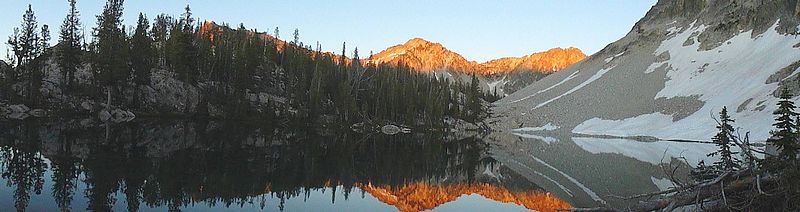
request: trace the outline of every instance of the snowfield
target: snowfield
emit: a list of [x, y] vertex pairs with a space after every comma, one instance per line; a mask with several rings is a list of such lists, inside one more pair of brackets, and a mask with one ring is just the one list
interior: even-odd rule
[[[711, 117], [716, 115], [726, 105], [730, 115], [736, 120], [735, 127], [740, 127], [743, 132], [750, 132], [751, 138], [760, 141], [766, 140], [772, 127], [772, 112], [778, 99], [771, 95], [778, 87], [778, 82], [767, 84], [767, 79], [781, 69], [790, 65], [800, 59], [800, 49], [791, 47], [800, 41], [800, 37], [780, 35], [777, 31], [777, 21], [769, 31], [752, 38], [752, 31], [743, 32], [724, 43], [719, 47], [706, 51], [700, 51], [700, 42], [685, 47], [683, 43], [693, 35], [706, 30], [705, 26], [695, 26], [663, 42], [653, 55], [659, 55], [665, 52], [669, 53], [670, 59], [665, 62], [655, 63], [649, 67], [657, 67], [665, 64], [669, 66], [665, 87], [657, 93], [656, 98], [666, 98], [699, 96], [699, 100], [705, 103], [701, 109], [682, 119], [676, 121], [674, 116], [657, 113], [647, 114], [620, 120], [607, 120], [595, 118], [586, 121], [574, 128], [571, 132], [592, 135], [634, 136], [652, 136], [665, 139], [678, 139], [707, 140], [716, 133], [715, 122]], [[743, 111], [737, 111], [738, 107], [747, 102]], [[760, 109], [756, 108], [763, 105], [767, 107]], [[790, 76], [795, 76], [797, 69]]]

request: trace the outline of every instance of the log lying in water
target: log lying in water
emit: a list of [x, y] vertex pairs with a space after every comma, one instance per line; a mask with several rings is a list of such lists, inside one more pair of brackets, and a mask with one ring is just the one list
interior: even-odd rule
[[761, 185], [777, 183], [777, 179], [773, 177], [753, 176], [753, 172], [749, 170], [744, 170], [735, 172], [726, 172], [712, 180], [680, 188], [673, 189], [628, 197], [622, 199], [635, 199], [675, 193], [668, 197], [642, 202], [622, 210], [606, 208], [577, 208], [561, 209], [558, 211], [572, 211], [579, 212], [590, 211], [595, 212], [618, 211], [672, 211], [677, 208], [692, 205], [700, 206], [698, 204], [715, 200], [720, 200], [719, 204], [724, 204], [721, 206], [727, 206], [729, 199], [726, 195], [743, 192], [752, 192], [753, 196], [764, 194], [761, 190]]

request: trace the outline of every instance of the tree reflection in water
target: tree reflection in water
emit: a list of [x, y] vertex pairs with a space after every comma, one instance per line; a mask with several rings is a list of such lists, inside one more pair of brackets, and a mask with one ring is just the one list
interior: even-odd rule
[[[325, 136], [316, 135], [311, 129], [282, 129], [209, 121], [142, 121], [119, 124], [105, 124], [82, 120], [50, 122], [41, 120], [22, 123], [0, 123], [0, 160], [2, 164], [2, 179], [14, 190], [15, 208], [22, 212], [28, 207], [32, 192], [38, 194], [42, 192], [47, 170], [52, 183], [52, 209], [109, 211], [120, 201], [125, 201], [128, 211], [136, 211], [143, 207], [154, 208], [164, 207], [174, 211], [190, 206], [199, 205], [233, 207], [257, 206], [264, 210], [267, 197], [279, 198], [281, 211], [289, 198], [308, 198], [314, 190], [333, 189], [330, 202], [335, 203], [337, 191], [343, 193], [346, 201], [354, 190], [368, 192], [379, 200], [392, 204], [386, 197], [374, 192], [379, 190], [390, 193], [409, 186], [434, 188], [432, 195], [442, 195], [443, 200], [432, 204], [415, 203], [412, 197], [394, 193], [395, 206], [402, 210], [429, 209], [464, 194], [479, 194], [501, 202], [512, 202], [533, 209], [523, 202], [546, 201], [554, 207], [564, 207], [568, 204], [546, 193], [497, 164], [486, 152], [487, 145], [476, 138], [442, 139], [449, 136], [438, 134], [387, 136], [355, 134], [346, 132]], [[88, 208], [74, 208], [76, 196], [83, 194]], [[402, 208], [397, 198], [406, 198], [403, 204], [420, 204], [410, 209]]]

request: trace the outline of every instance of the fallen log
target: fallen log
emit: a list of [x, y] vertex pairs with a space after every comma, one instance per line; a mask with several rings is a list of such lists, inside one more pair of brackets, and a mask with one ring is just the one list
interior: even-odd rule
[[677, 208], [707, 202], [718, 200], [723, 200], [718, 203], [724, 208], [730, 206], [729, 199], [724, 195], [745, 192], [751, 192], [753, 196], [765, 195], [758, 190], [765, 184], [773, 184], [777, 182], [777, 179], [773, 177], [757, 175], [753, 176], [751, 170], [743, 170], [735, 172], [726, 172], [712, 180], [680, 188], [676, 188], [668, 190], [644, 194], [637, 195], [629, 197], [624, 197], [621, 199], [635, 199], [675, 193], [671, 196], [643, 202], [621, 210], [606, 208], [579, 208], [559, 209], [559, 211], [572, 211], [581, 212], [590, 211], [594, 212], [607, 211], [672, 211]]

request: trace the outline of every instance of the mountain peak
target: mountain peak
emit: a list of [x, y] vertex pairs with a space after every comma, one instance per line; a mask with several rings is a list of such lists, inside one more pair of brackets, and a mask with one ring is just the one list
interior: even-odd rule
[[556, 48], [522, 57], [506, 57], [489, 61], [481, 64], [473, 61], [469, 61], [459, 54], [451, 51], [440, 44], [417, 37], [411, 39], [400, 45], [393, 46], [374, 55], [369, 62], [380, 63], [398, 64], [401, 63], [422, 72], [430, 72], [440, 70], [444, 70], [468, 73], [475, 73], [485, 75], [504, 73], [521, 70], [548, 73], [555, 72], [587, 57], [580, 49], [574, 47], [560, 48]]
[[419, 46], [428, 45], [434, 44], [434, 43], [429, 41], [422, 38], [417, 37], [409, 40], [405, 43], [404, 42], [403, 46], [410, 47], [415, 47]]

